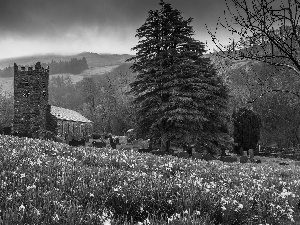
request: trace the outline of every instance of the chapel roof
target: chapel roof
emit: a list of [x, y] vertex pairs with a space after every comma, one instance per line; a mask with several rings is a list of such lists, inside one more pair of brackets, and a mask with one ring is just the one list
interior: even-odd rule
[[57, 119], [64, 120], [79, 122], [87, 123], [91, 123], [93, 122], [89, 120], [83, 116], [79, 113], [73, 110], [68, 109], [60, 107], [54, 106], [51, 105], [51, 114], [57, 118]]

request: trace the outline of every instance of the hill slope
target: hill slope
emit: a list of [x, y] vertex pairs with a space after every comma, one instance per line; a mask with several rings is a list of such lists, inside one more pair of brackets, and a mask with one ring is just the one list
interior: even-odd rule
[[[70, 77], [73, 83], [76, 83], [80, 81], [85, 77], [88, 76], [92, 76], [103, 75], [103, 74], [111, 72], [114, 69], [120, 65], [112, 65], [114, 66], [95, 67], [84, 71], [80, 74], [75, 75], [73, 74], [67, 73], [50, 75], [50, 81], [52, 77], [62, 76], [65, 77]], [[13, 94], [13, 77], [3, 77], [5, 78], [0, 77], [0, 94], [2, 93], [7, 95], [8, 94]]]
[[128, 58], [132, 57], [132, 55], [125, 54], [121, 55], [115, 54], [100, 54], [88, 52], [83, 52], [83, 53], [72, 55], [65, 56], [63, 55], [56, 55], [52, 54], [46, 55], [40, 55], [21, 57], [2, 59], [0, 59], [0, 69], [2, 69], [9, 66], [13, 66], [14, 63], [17, 63], [19, 65], [33, 65], [38, 61], [45, 63], [51, 62], [53, 60], [59, 62], [60, 60], [63, 61], [70, 61], [71, 58], [76, 58], [80, 59], [84, 57], [87, 59], [88, 64], [89, 68], [98, 67], [110, 66], [115, 65], [119, 65], [125, 62]]
[[[79, 54], [66, 56], [60, 55], [39, 55], [23, 57], [3, 59], [0, 59], [0, 69], [5, 67], [12, 66], [15, 62], [19, 65], [34, 65], [38, 61], [43, 63], [47, 63], [52, 61], [68, 61], [72, 58], [76, 58], [80, 59], [84, 57], [86, 58], [88, 63], [89, 69], [88, 69], [77, 75], [70, 74], [64, 73], [66, 74], [60, 74], [50, 75], [50, 80], [52, 76], [70, 76], [73, 82], [75, 83], [83, 79], [84, 76], [101, 75], [110, 72], [117, 67], [122, 64], [128, 59], [133, 56], [125, 54], [124, 55], [112, 54], [100, 54], [88, 52], [84, 52]], [[4, 93], [11, 94], [13, 93], [13, 77], [4, 78], [0, 77], [0, 93]]]

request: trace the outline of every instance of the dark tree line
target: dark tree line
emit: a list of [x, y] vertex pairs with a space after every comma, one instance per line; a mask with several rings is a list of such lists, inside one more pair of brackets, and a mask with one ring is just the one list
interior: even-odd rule
[[0, 69], [0, 77], [13, 77], [13, 72], [14, 74], [13, 67], [10, 66], [3, 69]]
[[87, 61], [85, 57], [81, 58], [83, 59], [71, 58], [71, 60], [69, 61], [61, 61], [57, 62], [52, 60], [50, 63], [42, 63], [42, 65], [44, 68], [48, 66], [49, 66], [50, 70], [50, 75], [53, 74], [68, 73], [75, 74], [79, 74], [85, 70], [89, 68], [88, 67]]
[[[67, 73], [75, 74], [79, 74], [85, 70], [88, 69], [88, 65], [87, 61], [85, 57], [81, 58], [83, 59], [71, 58], [71, 60], [69, 61], [61, 61], [57, 62], [52, 60], [51, 62], [47, 63], [42, 63], [42, 65], [45, 69], [48, 65], [50, 69], [50, 75], [54, 74]], [[0, 77], [13, 77], [13, 68], [14, 67], [10, 66], [1, 70], [0, 68]]]

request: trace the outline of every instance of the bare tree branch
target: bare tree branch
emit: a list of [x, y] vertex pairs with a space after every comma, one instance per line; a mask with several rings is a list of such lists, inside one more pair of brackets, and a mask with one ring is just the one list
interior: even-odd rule
[[[244, 0], [226, 0], [227, 11], [225, 11], [225, 17], [223, 21], [219, 18], [216, 28], [214, 32], [206, 26], [209, 34], [218, 51], [218, 55], [236, 60], [241, 59], [255, 60], [277, 66], [285, 67], [290, 69], [300, 76], [300, 64], [299, 60], [300, 42], [300, 25], [298, 25], [300, 18], [299, 10], [300, 6], [299, 0], [284, 0], [280, 1], [276, 0], [252, 0], [251, 2]], [[229, 45], [226, 45], [217, 38], [217, 32], [218, 28], [223, 28], [230, 32], [233, 36], [239, 36], [240, 40], [235, 40], [229, 36]]]

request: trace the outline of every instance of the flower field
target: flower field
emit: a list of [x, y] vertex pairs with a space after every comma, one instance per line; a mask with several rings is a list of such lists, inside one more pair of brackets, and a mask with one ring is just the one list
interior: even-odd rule
[[253, 164], [225, 163], [217, 161], [206, 161], [187, 159], [182, 159], [171, 156], [160, 157], [150, 154], [143, 154], [133, 151], [128, 151], [79, 147], [71, 147], [64, 144], [31, 139], [0, 135], [0, 224], [273, 224], [300, 224], [299, 202], [300, 198], [300, 168], [293, 166], [284, 166], [264, 164]]

